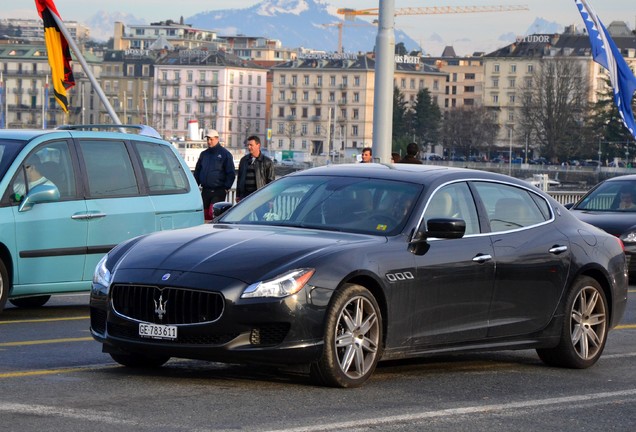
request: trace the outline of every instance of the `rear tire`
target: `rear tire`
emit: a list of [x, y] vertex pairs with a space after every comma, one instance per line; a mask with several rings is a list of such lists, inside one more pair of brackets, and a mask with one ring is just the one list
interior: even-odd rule
[[537, 349], [538, 356], [547, 364], [555, 366], [580, 369], [587, 368], [595, 364], [603, 352], [608, 333], [608, 307], [605, 295], [600, 285], [595, 279], [588, 277], [580, 277], [574, 282], [566, 300], [560, 342], [556, 347], [547, 349]]
[[382, 353], [382, 331], [383, 327], [381, 312], [376, 300], [369, 290], [359, 285], [347, 284], [340, 290], [335, 292], [327, 312], [324, 336], [324, 345], [322, 357], [319, 361], [310, 366], [312, 380], [318, 384], [344, 388], [361, 386], [372, 374]]
[[2, 260], [0, 260], [0, 314], [5, 306], [7, 301], [9, 292], [11, 288], [11, 283], [9, 279], [8, 273], [4, 264]]
[[50, 295], [43, 295], [39, 296], [11, 299], [8, 301], [16, 307], [25, 308], [37, 308], [41, 307], [48, 302], [51, 297]]
[[118, 363], [124, 366], [134, 368], [157, 368], [163, 366], [166, 362], [170, 360], [170, 356], [148, 356], [141, 354], [118, 354], [110, 353], [111, 358]]

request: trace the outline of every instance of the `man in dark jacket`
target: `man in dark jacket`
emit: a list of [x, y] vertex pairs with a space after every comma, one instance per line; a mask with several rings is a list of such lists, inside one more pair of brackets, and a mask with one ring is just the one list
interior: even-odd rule
[[208, 148], [201, 153], [195, 167], [194, 176], [197, 182], [201, 187], [201, 191], [204, 211], [206, 215], [206, 219], [211, 219], [211, 213], [210, 206], [217, 202], [224, 201], [227, 193], [231, 188], [236, 176], [233, 157], [229, 151], [219, 144], [219, 133], [215, 130], [210, 130], [206, 136]]
[[258, 189], [273, 181], [275, 178], [274, 166], [272, 160], [264, 155], [261, 151], [261, 142], [258, 136], [250, 136], [247, 140], [248, 149], [249, 153], [242, 157], [239, 163], [237, 186], [237, 201], [239, 201]]
[[416, 143], [412, 142], [407, 145], [407, 155], [399, 161], [401, 162], [399, 163], [421, 164], [423, 163], [419, 157], [417, 156], [419, 152], [419, 148]]

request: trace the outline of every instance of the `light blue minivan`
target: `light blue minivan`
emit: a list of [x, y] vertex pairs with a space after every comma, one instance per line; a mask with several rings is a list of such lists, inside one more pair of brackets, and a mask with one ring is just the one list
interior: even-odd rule
[[36, 307], [44, 305], [52, 294], [88, 291], [95, 267], [100, 258], [119, 242], [149, 232], [194, 226], [204, 222], [201, 195], [192, 174], [174, 147], [160, 138], [156, 131], [146, 127], [102, 125], [92, 125], [59, 128], [55, 130], [0, 130], [0, 312], [8, 301], [19, 307]]

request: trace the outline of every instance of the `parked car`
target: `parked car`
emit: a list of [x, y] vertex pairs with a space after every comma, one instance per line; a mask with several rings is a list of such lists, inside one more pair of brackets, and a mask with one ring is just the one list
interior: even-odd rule
[[[625, 310], [627, 293], [626, 266], [621, 240], [582, 222], [546, 194], [518, 179], [483, 171], [420, 165], [348, 164], [310, 169], [282, 177], [249, 196], [205, 226], [138, 237], [123, 243], [106, 255], [96, 268], [90, 300], [91, 333], [116, 362], [131, 367], [159, 367], [173, 357], [219, 361], [309, 365], [310, 376], [319, 383], [339, 387], [360, 386], [370, 377], [379, 361], [463, 350], [520, 349], [534, 348], [547, 364], [573, 368], [588, 368], [600, 358], [610, 329], [619, 323]], [[217, 212], [232, 205], [216, 203]]]
[[636, 277], [636, 259], [633, 258], [636, 253], [636, 204], [621, 207], [621, 194], [629, 195], [634, 203], [636, 200], [636, 175], [626, 175], [611, 178], [598, 184], [570, 208], [571, 212], [578, 218], [620, 238], [625, 246], [625, 252], [628, 257], [629, 271], [632, 278]]
[[156, 131], [143, 127], [129, 127], [119, 130], [138, 130], [140, 134], [108, 131], [90, 126], [77, 126], [63, 130], [0, 130], [0, 312], [8, 301], [17, 306], [36, 307], [45, 304], [51, 295], [89, 290], [94, 269], [100, 258], [118, 243], [135, 236], [160, 230], [187, 227], [203, 223], [202, 201], [198, 188], [187, 166], [171, 144], [158, 138]]

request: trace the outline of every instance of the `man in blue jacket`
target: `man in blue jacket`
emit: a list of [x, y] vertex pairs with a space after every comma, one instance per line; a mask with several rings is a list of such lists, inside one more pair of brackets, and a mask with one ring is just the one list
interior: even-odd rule
[[207, 219], [212, 219], [211, 205], [217, 202], [224, 201], [227, 193], [231, 188], [236, 176], [233, 157], [229, 151], [219, 144], [219, 133], [215, 130], [209, 130], [206, 136], [208, 148], [201, 153], [194, 170], [194, 176], [197, 182], [201, 187], [201, 191], [204, 211]]

